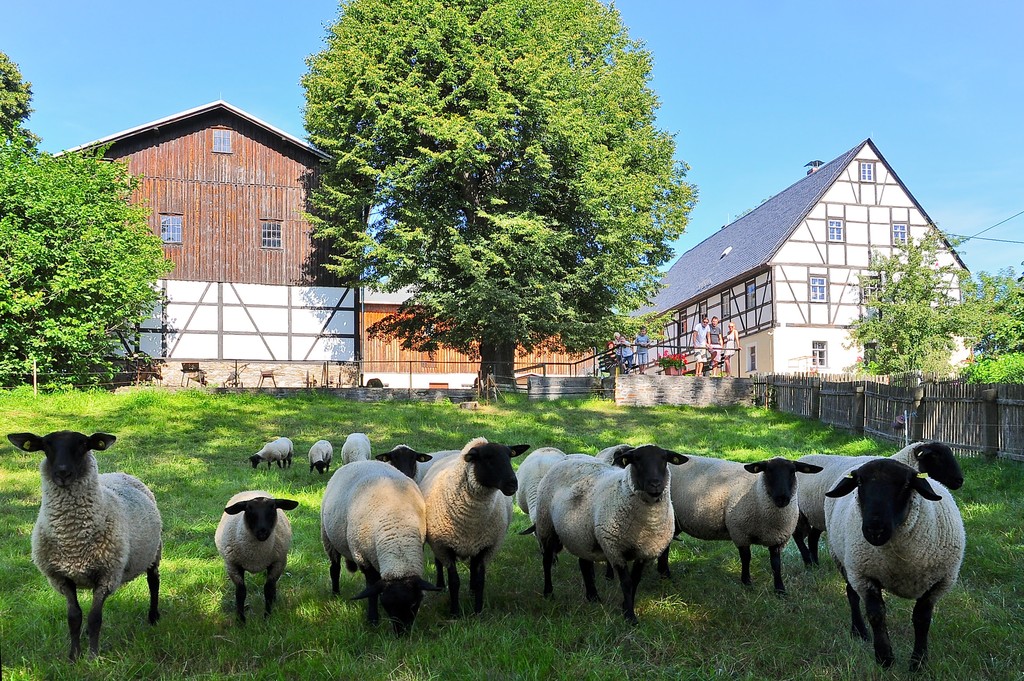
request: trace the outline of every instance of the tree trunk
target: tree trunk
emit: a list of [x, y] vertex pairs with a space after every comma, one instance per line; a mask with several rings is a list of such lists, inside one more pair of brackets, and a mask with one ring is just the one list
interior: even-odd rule
[[515, 354], [515, 345], [511, 343], [496, 344], [483, 341], [480, 346], [481, 358], [481, 379], [493, 374], [496, 383], [503, 384], [511, 383], [514, 379], [513, 373]]

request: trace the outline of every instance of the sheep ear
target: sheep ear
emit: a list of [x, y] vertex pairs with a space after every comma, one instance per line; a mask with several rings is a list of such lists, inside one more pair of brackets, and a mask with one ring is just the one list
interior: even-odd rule
[[913, 477], [910, 484], [911, 488], [918, 492], [924, 499], [931, 501], [939, 501], [942, 497], [934, 492], [934, 489], [931, 487], [926, 478], [926, 474], [921, 476], [920, 474]]
[[479, 452], [478, 448], [474, 447], [467, 451], [464, 457], [464, 461], [470, 462], [476, 460], [479, 456]]
[[16, 447], [24, 451], [30, 452], [42, 449], [42, 438], [30, 433], [13, 433], [7, 435], [8, 440]]
[[766, 470], [766, 466], [767, 462], [761, 461], [747, 464], [743, 465], [744, 469], [753, 474], [757, 474], [762, 472]]
[[433, 459], [433, 455], [422, 453], [416, 452], [416, 461], [421, 463], [425, 463]]
[[846, 495], [853, 491], [857, 487], [857, 483], [853, 473], [851, 473], [840, 479], [840, 481], [824, 496], [831, 498], [838, 498]]
[[810, 474], [818, 473], [822, 471], [823, 467], [809, 463], [797, 461], [795, 464], [796, 471], [801, 473]]
[[635, 448], [629, 448], [627, 449], [623, 449], [615, 453], [613, 460], [614, 465], [621, 468], [625, 468], [628, 464], [632, 462], [632, 453]]
[[116, 440], [116, 436], [106, 433], [98, 432], [90, 436], [87, 443], [89, 448], [96, 451], [102, 451], [110, 447]]
[[672, 464], [679, 465], [684, 463], [689, 460], [686, 456], [670, 450], [666, 450], [667, 462]]
[[390, 451], [387, 453], [380, 454], [373, 458], [379, 461], [387, 463], [391, 461]]
[[524, 453], [531, 446], [528, 444], [519, 444], [509, 447], [513, 452], [512, 457], [518, 456]]
[[370, 597], [379, 595], [383, 591], [384, 587], [383, 580], [379, 580], [371, 585], [369, 585], [358, 594], [352, 597], [351, 600], [356, 600], [365, 599]]
[[435, 585], [426, 580], [421, 578], [419, 581], [419, 585], [422, 591], [443, 591], [443, 588]]
[[274, 504], [277, 509], [286, 510], [293, 510], [299, 505], [298, 501], [286, 499], [275, 499]]
[[224, 509], [224, 513], [231, 515], [235, 515], [244, 511], [248, 505], [248, 501], [235, 502], [236, 503], [229, 506]]

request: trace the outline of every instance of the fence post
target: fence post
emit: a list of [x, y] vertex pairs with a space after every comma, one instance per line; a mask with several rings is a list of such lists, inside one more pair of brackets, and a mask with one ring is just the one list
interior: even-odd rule
[[809, 416], [814, 419], [820, 421], [820, 404], [821, 380], [817, 377], [813, 377], [809, 382]]
[[998, 389], [986, 389], [981, 391], [981, 396], [984, 406], [983, 451], [986, 456], [993, 459], [998, 457], [1000, 428], [998, 402]]
[[852, 421], [854, 426], [855, 433], [863, 435], [865, 430], [866, 412], [865, 385], [854, 386], [853, 407]]
[[925, 400], [926, 391], [926, 387], [930, 382], [926, 381], [921, 383], [914, 388], [912, 405], [910, 442], [915, 442], [923, 440], [924, 426], [924, 415], [922, 406]]

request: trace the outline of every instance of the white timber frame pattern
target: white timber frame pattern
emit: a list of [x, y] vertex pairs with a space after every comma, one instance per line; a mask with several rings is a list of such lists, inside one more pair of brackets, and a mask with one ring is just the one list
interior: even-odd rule
[[165, 300], [139, 330], [139, 350], [153, 357], [180, 359], [290, 361], [354, 361], [356, 352], [357, 295], [354, 289], [335, 287], [286, 286], [233, 283], [164, 280], [158, 283]]

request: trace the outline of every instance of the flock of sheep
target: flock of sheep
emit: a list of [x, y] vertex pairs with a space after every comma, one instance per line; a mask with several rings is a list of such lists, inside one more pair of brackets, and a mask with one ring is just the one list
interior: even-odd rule
[[[916, 442], [890, 457], [806, 456], [796, 461], [778, 458], [747, 464], [674, 452], [655, 445], [616, 445], [591, 456], [546, 447], [535, 450], [514, 471], [512, 461], [530, 446], [497, 444], [478, 437], [459, 449], [424, 454], [402, 445], [374, 457], [366, 434], [352, 433], [341, 450], [342, 466], [329, 478], [321, 504], [321, 539], [329, 559], [332, 590], [338, 594], [341, 563], [365, 576], [365, 588], [353, 598], [367, 600], [368, 620], [377, 624], [381, 606], [398, 634], [411, 628], [425, 592], [448, 589], [450, 614], [461, 615], [458, 562], [467, 562], [474, 613], [482, 611], [487, 568], [505, 540], [513, 515], [513, 499], [530, 519], [542, 556], [545, 596], [552, 594], [551, 566], [562, 549], [578, 557], [586, 600], [596, 601], [595, 564], [602, 561], [621, 584], [623, 617], [635, 624], [635, 594], [645, 565], [656, 560], [659, 573], [669, 576], [668, 546], [681, 531], [700, 539], [733, 541], [741, 558], [741, 582], [750, 584], [751, 545], [767, 546], [776, 592], [786, 592], [781, 572], [781, 548], [793, 536], [806, 564], [817, 563], [819, 535], [829, 532], [829, 550], [846, 582], [853, 634], [869, 640], [859, 601], [864, 600], [877, 662], [887, 667], [895, 661], [887, 633], [883, 590], [916, 601], [912, 617], [915, 636], [910, 668], [917, 671], [926, 661], [928, 631], [935, 603], [956, 583], [965, 548], [964, 524], [950, 492], [963, 484], [962, 472], [949, 446], [936, 442]], [[137, 478], [121, 473], [99, 474], [94, 452], [107, 449], [116, 439], [112, 434], [59, 431], [42, 437], [27, 432], [7, 435], [11, 443], [24, 451], [41, 452], [42, 503], [32, 534], [32, 561], [66, 599], [71, 661], [79, 657], [82, 616], [76, 590], [92, 589], [93, 599], [87, 622], [90, 654], [98, 654], [103, 602], [121, 585], [146, 572], [150, 596], [149, 623], [157, 622], [162, 522], [153, 493]], [[298, 502], [250, 489], [227, 501], [214, 539], [235, 589], [237, 618], [245, 622], [246, 574], [265, 572], [265, 614], [269, 617], [292, 538], [287, 514]], [[284, 437], [271, 441], [249, 459], [253, 465], [291, 466], [294, 444]], [[329, 472], [334, 453], [330, 442], [321, 439], [309, 451], [310, 471]], [[425, 580], [424, 545], [429, 545], [435, 561], [436, 583]]]

